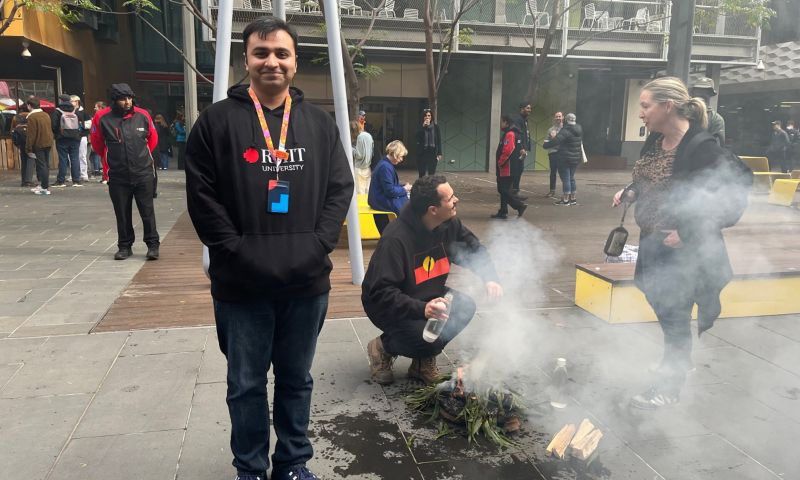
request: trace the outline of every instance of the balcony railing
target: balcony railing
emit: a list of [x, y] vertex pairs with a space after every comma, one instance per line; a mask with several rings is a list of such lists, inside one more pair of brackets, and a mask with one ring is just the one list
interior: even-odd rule
[[[532, 39], [535, 35], [537, 48], [541, 48], [548, 30], [553, 24], [553, 40], [548, 53], [554, 56], [603, 59], [665, 61], [667, 56], [671, 2], [664, 0], [599, 0], [589, 3], [579, 0], [480, 0], [460, 17], [457, 27], [465, 40], [456, 47], [461, 52], [507, 55], [530, 55]], [[361, 38], [375, 15], [375, 28], [364, 48], [369, 49], [420, 51], [424, 49], [424, 30], [421, 16], [424, 0], [357, 0], [339, 0], [342, 30], [347, 39]], [[760, 32], [744, 15], [725, 15], [713, 4], [719, 0], [698, 0], [693, 41], [693, 61], [755, 64]], [[287, 19], [298, 28], [302, 45], [325, 45], [324, 20], [317, 0], [286, 0]], [[272, 12], [271, 0], [234, 0], [233, 24], [234, 40], [239, 41], [244, 26], [253, 19]], [[458, 4], [465, 4], [468, 0], [440, 0], [432, 2], [436, 26], [445, 31], [452, 27]], [[208, 13], [215, 23], [218, 9], [217, 0], [205, 0]], [[551, 2], [559, 2], [554, 16]], [[213, 36], [206, 31], [206, 38], [213, 41]]]

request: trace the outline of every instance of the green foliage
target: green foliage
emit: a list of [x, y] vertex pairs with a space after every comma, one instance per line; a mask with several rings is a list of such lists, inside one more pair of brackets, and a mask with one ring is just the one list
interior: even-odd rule
[[[463, 433], [470, 444], [477, 441], [481, 437], [502, 448], [508, 448], [516, 444], [506, 435], [502, 426], [505, 419], [525, 411], [525, 406], [517, 393], [509, 390], [502, 390], [488, 386], [481, 386], [479, 392], [467, 392], [464, 397], [465, 401], [463, 407], [455, 418], [455, 422], [463, 427]], [[451, 427], [444, 419], [443, 410], [439, 400], [451, 395], [450, 390], [442, 388], [442, 383], [451, 381], [451, 375], [441, 376], [439, 384], [427, 386], [417, 390], [406, 397], [406, 404], [413, 410], [426, 414], [428, 423], [436, 423], [438, 426], [435, 440], [459, 432]]]
[[[64, 28], [69, 30], [70, 25], [80, 21], [85, 11], [96, 12], [106, 11], [91, 0], [70, 0], [66, 1], [56, 0], [18, 0], [19, 4], [27, 10], [37, 11], [56, 16]], [[127, 0], [123, 4], [126, 8], [137, 13], [156, 11], [160, 10], [152, 0]]]
[[[371, 65], [367, 63], [363, 50], [351, 45], [348, 45], [348, 52], [353, 60], [352, 65], [357, 76], [370, 79], [378, 77], [384, 73], [383, 69], [376, 65]], [[310, 61], [311, 63], [317, 65], [329, 65], [329, 57], [327, 51], [320, 53]]]
[[753, 28], [761, 27], [768, 28], [770, 19], [776, 15], [775, 11], [768, 7], [768, 0], [700, 0], [696, 2], [695, 15], [695, 26], [705, 32], [713, 28], [716, 24], [718, 16], [723, 15], [730, 17], [735, 17], [743, 20], [746, 25]]

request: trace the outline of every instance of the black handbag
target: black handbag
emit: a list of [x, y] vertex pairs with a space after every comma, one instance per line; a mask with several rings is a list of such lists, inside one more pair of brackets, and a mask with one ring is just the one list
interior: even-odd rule
[[624, 202], [624, 208], [621, 221], [620, 226], [613, 229], [610, 233], [605, 244], [604, 251], [605, 254], [612, 257], [619, 257], [623, 252], [628, 236], [628, 232], [623, 226], [626, 214], [630, 204], [629, 202]]

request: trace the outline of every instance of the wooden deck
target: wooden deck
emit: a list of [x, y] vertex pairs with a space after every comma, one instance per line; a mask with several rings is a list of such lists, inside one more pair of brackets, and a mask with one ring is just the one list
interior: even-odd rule
[[[202, 269], [202, 246], [186, 211], [177, 221], [161, 244], [159, 260], [145, 263], [92, 332], [99, 332], [214, 325], [214, 320], [210, 284]], [[334, 267], [331, 277], [332, 289], [329, 303], [328, 318], [365, 317], [360, 299], [360, 287], [352, 284], [346, 241], [338, 247], [331, 256]], [[365, 266], [375, 248], [367, 242], [364, 248]]]

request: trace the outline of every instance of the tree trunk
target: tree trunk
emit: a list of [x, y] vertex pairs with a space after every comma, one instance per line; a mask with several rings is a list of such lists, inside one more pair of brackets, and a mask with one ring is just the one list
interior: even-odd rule
[[438, 108], [438, 93], [436, 87], [436, 76], [434, 67], [433, 44], [433, 25], [431, 7], [431, 0], [425, 0], [423, 10], [423, 21], [425, 33], [426, 48], [425, 51], [425, 59], [427, 78], [429, 107], [432, 111], [434, 119], [438, 120], [437, 112]]
[[[550, 5], [550, 23], [540, 52], [537, 56], [536, 49], [536, 31], [537, 19], [533, 18], [534, 32], [532, 44], [533, 63], [526, 96], [525, 100], [531, 102], [534, 106], [537, 99], [541, 74], [546, 61], [556, 33], [556, 26], [565, 13], [559, 10], [561, 2], [557, 1], [553, 1]], [[562, 28], [568, 28], [568, 26], [562, 24]]]

